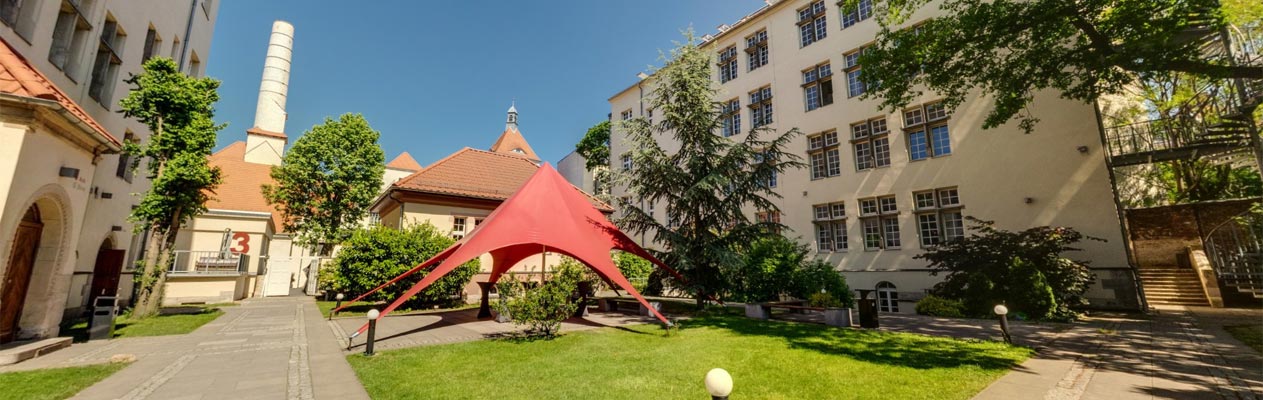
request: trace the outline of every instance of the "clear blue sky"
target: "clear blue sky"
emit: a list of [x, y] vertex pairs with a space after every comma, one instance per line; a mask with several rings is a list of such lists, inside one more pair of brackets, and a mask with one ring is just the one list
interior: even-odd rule
[[659, 50], [668, 51], [684, 27], [693, 26], [699, 35], [714, 32], [717, 25], [734, 21], [762, 6], [762, 0], [648, 0], [626, 1], [586, 0], [532, 1], [372, 1], [337, 2], [236, 0], [221, 2], [206, 74], [222, 81], [216, 119], [229, 124], [219, 137], [219, 148], [246, 137], [244, 131], [252, 126], [258, 87], [272, 21], [280, 18], [295, 25], [295, 47], [287, 108], [290, 116], [285, 129], [291, 141], [326, 117], [351, 112], [362, 113], [382, 136], [380, 142], [389, 160], [404, 150], [409, 152], [424, 166], [463, 147], [488, 148], [503, 130], [506, 108], [516, 98], [522, 132], [541, 158], [554, 163], [569, 152], [588, 127], [606, 118], [609, 97], [636, 81], [635, 74], [658, 62]]

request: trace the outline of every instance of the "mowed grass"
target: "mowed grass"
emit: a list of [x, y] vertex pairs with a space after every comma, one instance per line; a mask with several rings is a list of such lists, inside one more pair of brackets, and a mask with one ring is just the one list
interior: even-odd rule
[[664, 337], [661, 326], [649, 325], [566, 333], [555, 340], [492, 340], [381, 352], [373, 357], [352, 354], [348, 359], [373, 399], [708, 399], [702, 380], [708, 369], [719, 367], [730, 371], [735, 382], [732, 399], [968, 399], [1031, 355], [1031, 350], [998, 342], [965, 341], [917, 335], [837, 328], [810, 324], [758, 321], [729, 315], [681, 321], [682, 328]]
[[[186, 306], [178, 313], [165, 314], [143, 319], [132, 319], [126, 315], [118, 317], [115, 322], [114, 338], [139, 337], [171, 335], [187, 334], [214, 320], [224, 313], [218, 308], [229, 305], [211, 305], [189, 310]], [[85, 342], [88, 338], [88, 322], [83, 319], [62, 330], [61, 336], [72, 336], [76, 342]]]
[[0, 374], [0, 400], [57, 400], [69, 398], [80, 391], [126, 367], [127, 363], [111, 363], [98, 365], [14, 372]]
[[1247, 325], [1225, 326], [1225, 330], [1229, 332], [1234, 337], [1260, 353], [1263, 353], [1263, 324], [1251, 324]]

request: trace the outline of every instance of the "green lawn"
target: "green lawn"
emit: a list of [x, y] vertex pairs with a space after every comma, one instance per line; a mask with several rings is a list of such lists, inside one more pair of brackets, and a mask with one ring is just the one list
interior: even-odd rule
[[[223, 312], [219, 308], [229, 305], [210, 305], [206, 306], [197, 306], [191, 310], [187, 307], [177, 307], [182, 309], [180, 313], [165, 314], [145, 319], [134, 320], [125, 315], [116, 319], [114, 338], [174, 335], [189, 333], [219, 317]], [[80, 320], [63, 328], [61, 336], [72, 336], [77, 343], [87, 341], [87, 320]]]
[[1249, 325], [1226, 326], [1225, 329], [1235, 338], [1246, 344], [1262, 354], [1263, 352], [1263, 324], [1253, 324]]
[[80, 391], [126, 367], [127, 363], [113, 363], [108, 364], [4, 373], [0, 375], [0, 400], [56, 400], [69, 398]]
[[728, 369], [735, 381], [733, 399], [822, 399], [865, 398], [968, 399], [1031, 354], [1030, 350], [997, 342], [963, 341], [925, 336], [828, 327], [821, 325], [759, 321], [732, 316], [700, 318], [681, 322], [682, 329], [666, 338], [658, 324], [567, 333], [555, 340], [493, 340], [381, 352], [372, 358], [356, 354], [347, 357], [373, 399], [514, 399], [571, 398], [707, 399], [702, 379], [709, 369], [717, 367]]

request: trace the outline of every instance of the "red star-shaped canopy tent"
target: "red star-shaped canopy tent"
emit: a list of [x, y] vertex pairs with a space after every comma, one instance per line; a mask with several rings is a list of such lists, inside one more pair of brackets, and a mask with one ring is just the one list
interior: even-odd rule
[[[547, 251], [565, 254], [585, 264], [604, 280], [625, 289], [666, 325], [671, 323], [644, 299], [641, 295], [619, 271], [611, 257], [611, 250], [616, 249], [637, 255], [664, 269], [683, 281], [683, 277], [635, 243], [608, 220], [579, 190], [569, 183], [548, 164], [543, 164], [528, 181], [489, 215], [468, 235], [430, 259], [419, 264], [410, 270], [344, 305], [349, 305], [415, 272], [437, 265], [431, 272], [382, 311], [378, 319], [384, 317], [412, 297], [457, 267], [485, 253], [491, 253], [493, 261], [490, 283], [494, 283], [511, 267], [526, 258]], [[367, 324], [355, 333], [366, 330]]]

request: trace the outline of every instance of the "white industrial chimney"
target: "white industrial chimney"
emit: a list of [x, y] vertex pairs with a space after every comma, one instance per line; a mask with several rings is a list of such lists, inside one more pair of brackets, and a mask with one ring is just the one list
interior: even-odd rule
[[277, 20], [273, 25], [266, 56], [257, 102], [254, 126], [247, 131], [247, 145], [245, 161], [254, 163], [280, 165], [287, 139], [284, 129], [287, 117], [286, 104], [293, 46], [294, 27], [289, 23]]

